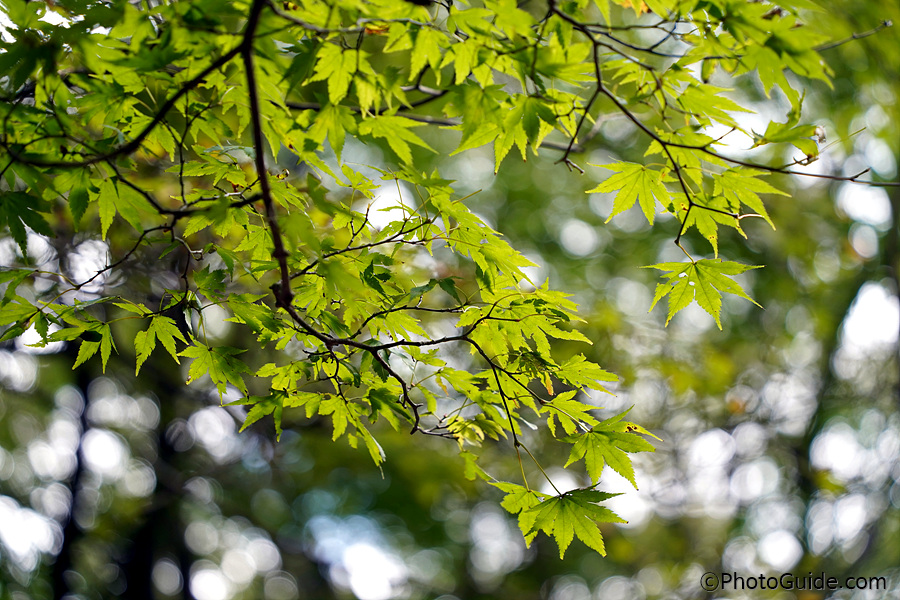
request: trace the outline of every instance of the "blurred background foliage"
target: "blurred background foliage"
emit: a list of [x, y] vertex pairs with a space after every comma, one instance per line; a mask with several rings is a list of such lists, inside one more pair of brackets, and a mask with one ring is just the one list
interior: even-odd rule
[[[726, 298], [723, 332], [695, 305], [663, 327], [663, 310], [648, 313], [656, 275], [640, 266], [679, 258], [674, 220], [661, 218], [651, 229], [635, 207], [606, 224], [613, 198], [585, 192], [609, 173], [589, 166], [617, 159], [640, 161], [648, 142], [624, 119], [610, 112], [600, 114], [599, 134], [579, 159], [587, 174], [568, 172], [551, 149], [524, 164], [510, 157], [495, 177], [489, 150], [446, 157], [437, 130], [428, 140], [440, 153], [421, 157], [457, 183], [475, 211], [538, 264], [532, 277], [574, 294], [593, 345], [587, 356], [622, 377], [615, 395], [594, 398], [605, 418], [634, 404], [630, 417], [663, 438], [655, 455], [636, 455], [639, 488], [609, 503], [629, 524], [605, 527], [606, 559], [576, 543], [561, 562], [551, 541], [540, 538], [527, 550], [514, 520], [498, 506], [496, 490], [467, 481], [452, 442], [382, 434], [388, 459], [382, 472], [315, 421], [299, 424], [276, 444], [269, 423], [239, 434], [240, 408], [222, 408], [214, 391], [184, 387], [185, 367], [156, 354], [135, 380], [132, 355], [114, 356], [103, 377], [95, 360], [73, 372], [74, 350], [60, 343], [39, 350], [6, 342], [0, 354], [0, 599], [56, 598], [60, 589], [74, 590], [70, 598], [194, 598], [198, 600], [336, 598], [623, 600], [701, 598], [885, 598], [900, 594], [900, 404], [898, 397], [898, 218], [900, 190], [796, 177], [772, 182], [793, 193], [768, 204], [777, 231], [761, 222], [747, 223], [748, 241], [729, 233], [720, 239], [721, 252], [730, 259], [766, 266], [743, 276], [743, 284], [764, 309]], [[826, 128], [828, 148], [808, 171], [849, 175], [871, 166], [874, 181], [897, 181], [900, 146], [900, 26], [825, 51], [834, 73], [833, 88], [808, 81], [804, 117]], [[786, 572], [888, 578], [889, 591], [703, 593], [699, 578], [706, 571], [754, 575]], [[840, 40], [890, 19], [900, 24], [900, 8], [889, 2], [830, 0], [826, 11], [808, 13], [814, 27]], [[745, 78], [732, 83], [765, 119], [781, 119], [789, 107], [783, 98], [768, 99]], [[485, 446], [488, 470], [500, 475], [518, 468], [510, 446]], [[346, 162], [389, 164], [389, 153], [348, 140]], [[604, 472], [604, 490], [628, 492], [628, 482]], [[584, 485], [579, 471], [550, 473], [569, 487]], [[35, 236], [32, 255], [53, 257], [54, 249]], [[96, 249], [86, 237], [78, 248], [87, 265]], [[1, 241], [0, 262], [15, 256], [13, 241]], [[710, 252], [698, 236], [685, 241], [697, 255]], [[239, 333], [225, 326], [209, 334], [224, 340]], [[751, 144], [736, 141], [731, 154], [738, 155]], [[119, 274], [105, 284], [133, 285]], [[564, 464], [562, 454], [544, 464]]]

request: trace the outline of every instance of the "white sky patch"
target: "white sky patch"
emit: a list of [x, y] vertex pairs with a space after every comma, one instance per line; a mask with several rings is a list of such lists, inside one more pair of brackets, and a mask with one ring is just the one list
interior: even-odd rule
[[[36, 474], [44, 478], [63, 479], [71, 475], [76, 468], [75, 449], [77, 447], [78, 435], [77, 431], [71, 423], [61, 422], [53, 429], [63, 437], [68, 437], [74, 434], [75, 445], [59, 444], [57, 440], [52, 438], [48, 441], [40, 439], [34, 440], [27, 446], [27, 455], [32, 468]], [[71, 428], [68, 436], [65, 429]]]
[[521, 270], [527, 279], [527, 282], [524, 278], [519, 285], [527, 286], [529, 281], [532, 287], [538, 287], [542, 285], [547, 275], [547, 270], [544, 265], [544, 261], [541, 255], [534, 253], [525, 253], [524, 256], [533, 263], [535, 263], [535, 266], [522, 267]]
[[[368, 203], [368, 214], [369, 222], [377, 229], [383, 229], [392, 222], [404, 220], [416, 209], [412, 191], [402, 182], [391, 181], [383, 185], [376, 191], [375, 198]], [[365, 206], [361, 210], [365, 211]]]
[[17, 352], [11, 352], [4, 350], [0, 350], [0, 384], [20, 392], [24, 392], [32, 388], [37, 379], [38, 371], [38, 365], [36, 361], [33, 357]]
[[[741, 132], [737, 130], [731, 132], [731, 127], [719, 123], [715, 123], [704, 129], [702, 133], [714, 139], [721, 139], [716, 149], [729, 156], [735, 156], [746, 153], [752, 145], [752, 139]], [[768, 122], [757, 115], [746, 115], [741, 113], [739, 117], [743, 126], [747, 129], [754, 129], [760, 132], [764, 131]], [[752, 124], [744, 122], [751, 117], [755, 117]]]
[[232, 595], [228, 579], [224, 576], [220, 570], [212, 568], [203, 568], [198, 570], [191, 575], [190, 585], [190, 589], [194, 597], [198, 600], [228, 600]]
[[[810, 188], [814, 186], [821, 186], [826, 185], [827, 180], [815, 177], [801, 176], [805, 174], [821, 174], [828, 175], [838, 173], [843, 160], [839, 152], [833, 148], [823, 153], [816, 159], [807, 163], [803, 162], [789, 166], [791, 171], [800, 174], [792, 178], [792, 182], [798, 187], [804, 189]], [[789, 154], [785, 156], [786, 160], [794, 160], [795, 156]], [[799, 154], [798, 150], [795, 154]]]
[[373, 545], [364, 542], [353, 544], [344, 550], [341, 564], [347, 572], [347, 581], [351, 590], [359, 600], [386, 600], [396, 597], [399, 587], [405, 583], [408, 573], [402, 562], [392, 555]]
[[776, 491], [779, 480], [779, 473], [777, 465], [770, 458], [766, 457], [749, 463], [742, 464], [736, 468], [731, 477], [730, 486], [732, 495], [742, 502], [749, 503], [759, 498], [772, 493]]
[[877, 233], [872, 226], [856, 223], [851, 228], [848, 236], [851, 245], [855, 252], [864, 258], [869, 259], [877, 255], [879, 248], [878, 237]]
[[[49, 342], [44, 346], [32, 346], [42, 342], [41, 336], [37, 331], [35, 327], [31, 326], [27, 331], [15, 340], [16, 350], [22, 352], [29, 354], [50, 354], [62, 351], [66, 342], [61, 341]], [[60, 329], [60, 327], [52, 323], [48, 326], [48, 334], [52, 334]]]
[[67, 261], [70, 278], [82, 285], [89, 280], [94, 278], [91, 284], [84, 286], [79, 293], [81, 295], [99, 293], [109, 275], [109, 271], [95, 278], [98, 272], [105, 268], [110, 262], [109, 247], [105, 242], [98, 240], [88, 240], [79, 244], [74, 251], [67, 256]]
[[837, 205], [840, 210], [854, 220], [874, 227], [882, 231], [886, 230], [890, 226], [891, 216], [891, 208], [889, 199], [884, 189], [864, 186], [848, 182], [841, 185], [837, 195]]
[[7, 557], [25, 571], [30, 571], [36, 568], [41, 553], [50, 553], [54, 551], [58, 551], [59, 539], [61, 535], [58, 525], [31, 509], [23, 508], [14, 500], [6, 496], [0, 496], [0, 544], [6, 551]]
[[87, 463], [90, 468], [103, 476], [114, 480], [123, 476], [125, 472], [128, 452], [124, 444], [117, 435], [107, 430], [99, 429], [91, 429], [85, 434], [82, 444], [82, 448]]
[[850, 310], [842, 330], [842, 344], [852, 353], [861, 353], [867, 350], [897, 343], [900, 326], [900, 308], [896, 297], [891, 294], [880, 284], [869, 282], [862, 287]]
[[67, 19], [59, 14], [51, 10], [47, 10], [41, 18], [40, 16], [40, 20], [48, 23], [54, 25], [68, 27], [70, 23], [69, 19]]
[[329, 577], [336, 586], [350, 590], [360, 600], [386, 600], [403, 596], [403, 591], [409, 576], [409, 571], [403, 563], [383, 539], [378, 524], [373, 520], [357, 515], [344, 519], [332, 516], [320, 515], [310, 519], [307, 523], [307, 528], [314, 540], [313, 554], [320, 560], [329, 564]]
[[176, 564], [169, 559], [162, 559], [154, 565], [152, 572], [152, 580], [156, 588], [165, 595], [172, 596], [177, 595], [182, 589], [183, 583], [180, 570]]
[[563, 225], [559, 233], [560, 242], [564, 250], [570, 254], [579, 257], [587, 256], [596, 250], [599, 245], [599, 240], [594, 228], [587, 223], [578, 219], [569, 219]]
[[610, 287], [615, 290], [615, 296], [617, 308], [631, 317], [635, 318], [639, 317], [643, 318], [648, 312], [653, 299], [647, 286], [639, 282], [621, 278], [615, 280], [615, 285]]
[[463, 153], [457, 156], [457, 159], [450, 164], [445, 174], [448, 177], [457, 181], [455, 188], [460, 192], [469, 193], [490, 188], [495, 181], [494, 170], [494, 162], [492, 154], [481, 149], [473, 149], [472, 151]]
[[688, 453], [688, 458], [692, 467], [696, 469], [724, 467], [730, 461], [735, 452], [735, 444], [733, 438], [726, 432], [720, 429], [712, 429], [697, 436], [691, 444]]
[[12, 27], [12, 22], [8, 18], [4, 12], [0, 9], [0, 40], [7, 42], [12, 42], [13, 38], [7, 32], [11, 25]]
[[225, 320], [231, 316], [225, 309], [216, 304], [207, 304], [202, 308], [203, 320], [203, 332], [209, 336], [218, 339], [222, 339], [227, 335], [231, 328], [231, 323]]
[[252, 557], [245, 550], [237, 548], [231, 548], [224, 553], [222, 558], [221, 565], [222, 570], [226, 577], [240, 589], [245, 589], [256, 575], [256, 564]]
[[610, 468], [604, 467], [602, 474], [602, 480], [601, 491], [622, 494], [605, 501], [603, 504], [627, 522], [616, 527], [629, 528], [640, 528], [644, 526], [653, 513], [654, 504], [647, 485], [649, 478], [642, 470], [639, 465], [635, 465], [635, 478], [640, 488], [635, 489], [629, 481]]
[[549, 481], [544, 480], [541, 484], [540, 492], [548, 494], [555, 495], [560, 492], [564, 493], [582, 487], [583, 483], [571, 473], [564, 469], [558, 468], [548, 469], [549, 477], [554, 482], [552, 486]]
[[791, 533], [785, 530], [777, 530], [765, 535], [758, 543], [757, 550], [761, 559], [779, 571], [786, 571], [794, 567], [803, 555], [803, 550], [797, 538]]
[[[753, 138], [739, 130], [731, 131], [732, 127], [719, 123], [715, 123], [704, 129], [702, 133], [714, 139], [719, 140], [715, 149], [727, 156], [735, 158], [746, 158], [753, 145]], [[745, 131], [763, 134], [771, 121], [784, 121], [784, 114], [778, 114], [772, 108], [772, 104], [767, 103], [760, 105], [751, 105], [747, 107], [759, 112], [755, 113], [736, 112], [731, 114]]]
[[867, 163], [881, 176], [886, 179], [893, 179], [897, 173], [897, 164], [893, 153], [890, 147], [884, 140], [877, 138], [872, 138], [866, 145], [864, 151]]
[[845, 541], [851, 540], [860, 533], [868, 519], [866, 504], [866, 498], [861, 494], [857, 493], [844, 496], [835, 503], [834, 512], [835, 536], [838, 540]]
[[817, 436], [813, 441], [810, 451], [811, 462], [816, 468], [828, 471], [840, 481], [849, 482], [860, 474], [862, 470], [865, 451], [859, 443], [853, 429], [845, 423], [838, 423]]
[[246, 551], [252, 559], [257, 572], [267, 572], [272, 571], [281, 567], [281, 556], [277, 547], [273, 542], [266, 538], [262, 537], [256, 537], [247, 542]]
[[190, 417], [188, 421], [196, 438], [213, 457], [220, 463], [227, 463], [240, 455], [245, 439], [237, 437], [237, 428], [231, 415], [223, 408], [216, 406], [211, 406], [196, 412]]
[[[70, 23], [70, 20], [51, 10], [45, 10], [43, 15], [38, 19], [52, 25], [68, 27]], [[0, 9], [0, 37], [3, 41], [12, 42], [13, 37], [6, 32], [11, 29], [15, 30], [16, 28], [3, 11]]]

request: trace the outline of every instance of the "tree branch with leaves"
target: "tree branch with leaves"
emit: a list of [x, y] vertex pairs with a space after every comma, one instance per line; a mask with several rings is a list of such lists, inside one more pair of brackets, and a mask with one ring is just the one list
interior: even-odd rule
[[[688, 262], [651, 265], [665, 272], [653, 302], [668, 298], [668, 320], [694, 300], [721, 325], [723, 292], [751, 300], [734, 278], [753, 267], [718, 258], [720, 227], [742, 231], [743, 218], [769, 219], [764, 199], [784, 192], [762, 178], [773, 174], [808, 176], [876, 185], [897, 184], [792, 169], [815, 161], [820, 151], [816, 126], [801, 121], [800, 77], [828, 81], [829, 69], [818, 52], [831, 48], [825, 35], [800, 20], [810, 2], [765, 3], [681, 0], [623, 1], [447, 3], [424, 6], [395, 1], [181, 2], [143, 7], [126, 1], [94, 6], [3, 1], [10, 22], [1, 43], [0, 218], [20, 252], [0, 273], [2, 341], [36, 329], [43, 345], [80, 342], [75, 368], [99, 353], [104, 369], [112, 353], [126, 347], [135, 354], [136, 374], [159, 346], [176, 362], [189, 357], [188, 382], [213, 386], [222, 402], [247, 407], [245, 428], [270, 415], [277, 431], [320, 416], [332, 420], [333, 438], [364, 446], [377, 465], [386, 459], [377, 439], [379, 417], [393, 429], [457, 440], [470, 476], [483, 478], [505, 492], [503, 507], [516, 514], [527, 541], [541, 531], [556, 538], [562, 556], [575, 536], [602, 554], [606, 551], [597, 523], [622, 521], [600, 503], [613, 496], [597, 489], [607, 466], [637, 487], [631, 454], [653, 450], [651, 432], [619, 415], [598, 422], [588, 398], [617, 378], [559, 342], [591, 343], [577, 328], [577, 307], [563, 294], [525, 276], [532, 263], [468, 208], [452, 182], [418, 166], [435, 139], [452, 142], [455, 154], [492, 144], [496, 173], [515, 147], [523, 160], [540, 151], [562, 151], [559, 161], [576, 173], [599, 167], [615, 172], [588, 193], [616, 193], [613, 217], [638, 203], [650, 225], [662, 210], [678, 219], [674, 238]], [[36, 265], [27, 253], [29, 235], [68, 237], [62, 252], [72, 253], [76, 231], [106, 244], [109, 259], [84, 281], [67, 272], [65, 259]], [[653, 162], [579, 166], [574, 155], [588, 151], [608, 113], [630, 122]], [[584, 460], [589, 486], [561, 492], [540, 463], [522, 426], [536, 417], [559, 444], [571, 444], [568, 464]], [[767, 97], [780, 92], [791, 105], [786, 120], [756, 134], [740, 121], [751, 110], [712, 80], [755, 86]], [[513, 444], [522, 476], [522, 484], [495, 480], [476, 465], [472, 450], [488, 438]], [[389, 163], [358, 166], [342, 160], [347, 137], [391, 150]], [[204, 323], [214, 305], [246, 333], [237, 345], [218, 345]], [[391, 222], [375, 226], [370, 207], [387, 186], [397, 187]], [[723, 149], [736, 132], [752, 140], [758, 159], [732, 158]], [[711, 246], [714, 258], [695, 258], [681, 242], [693, 227]], [[525, 459], [532, 461], [556, 494], [545, 494], [526, 481]], [[765, 150], [792, 146], [803, 154], [785, 166]], [[103, 283], [112, 271], [124, 272], [130, 283], [122, 289]], [[40, 18], [52, 9], [67, 25], [53, 27]], [[130, 272], [129, 265], [150, 258], [149, 268]], [[175, 264], [181, 285], [166, 284]], [[261, 351], [276, 358], [254, 364]]]

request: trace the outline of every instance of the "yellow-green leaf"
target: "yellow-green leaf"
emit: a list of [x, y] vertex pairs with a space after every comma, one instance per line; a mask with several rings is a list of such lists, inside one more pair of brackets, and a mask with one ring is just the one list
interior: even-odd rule
[[649, 223], [653, 225], [656, 208], [656, 200], [664, 205], [668, 204], [669, 194], [663, 183], [665, 174], [641, 164], [625, 162], [602, 165], [595, 165], [617, 173], [586, 193], [605, 193], [617, 191], [612, 212], [607, 220], [607, 222], [620, 213], [632, 207], [637, 201], [640, 205], [642, 210]]

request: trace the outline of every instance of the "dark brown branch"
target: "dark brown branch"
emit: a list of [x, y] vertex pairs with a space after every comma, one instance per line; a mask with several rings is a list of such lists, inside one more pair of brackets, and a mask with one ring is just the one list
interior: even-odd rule
[[652, 46], [645, 47], [627, 42], [616, 37], [610, 33], [601, 31], [600, 34], [618, 44], [628, 49], [649, 54], [655, 56], [666, 58], [682, 59], [683, 55], [667, 53], [656, 50], [657, 47], [672, 37], [673, 33], [670, 33], [662, 40], [653, 44]]
[[253, 55], [254, 51], [253, 45], [255, 32], [258, 26], [261, 13], [267, 4], [266, 0], [253, 0], [242, 43], [238, 48], [243, 62], [249, 97], [255, 167], [261, 190], [260, 195], [265, 207], [266, 219], [272, 236], [274, 248], [273, 255], [279, 266], [281, 285], [274, 289], [276, 294], [276, 304], [281, 307], [290, 306], [293, 296], [290, 286], [290, 275], [287, 262], [288, 254], [285, 248], [271, 193], [265, 161], [265, 150], [263, 140], [261, 109], [255, 76]]
[[416, 311], [437, 313], [452, 314], [462, 312], [464, 306], [453, 307], [449, 308], [437, 308], [423, 307], [412, 305], [404, 305], [375, 312], [364, 320], [358, 327], [356, 332], [350, 335], [347, 339], [353, 339], [359, 337], [363, 332], [366, 326], [373, 320], [391, 313], [405, 311]]
[[892, 27], [894, 23], [890, 20], [884, 20], [879, 26], [862, 33], [854, 33], [849, 37], [838, 41], [825, 44], [814, 48], [815, 52], [820, 52], [832, 49], [856, 40], [865, 38], [875, 34], [886, 28]]
[[607, 88], [603, 87], [602, 91], [615, 105], [619, 110], [641, 130], [664, 148], [677, 148], [698, 151], [735, 165], [774, 173], [824, 179], [835, 181], [844, 181], [879, 187], [900, 187], [900, 182], [876, 182], [860, 180], [859, 178], [870, 171], [868, 168], [852, 176], [844, 176], [816, 173], [808, 173], [736, 159], [719, 153], [711, 149], [709, 144], [705, 145], [693, 145], [663, 140], [659, 135], [648, 127], [610, 92]]
[[123, 183], [146, 199], [146, 200], [159, 215], [166, 214], [171, 215], [173, 219], [173, 223], [179, 219], [191, 215], [192, 211], [175, 210], [165, 208], [155, 199], [153, 195], [122, 176], [112, 159], [108, 159], [107, 163], [113, 170], [117, 174], [119, 181]]
[[396, 380], [401, 387], [402, 393], [402, 403], [408, 406], [412, 412], [414, 421], [410, 434], [414, 434], [420, 430], [420, 416], [418, 411], [419, 405], [412, 401], [409, 395], [409, 387], [406, 381], [390, 367], [389, 362], [378, 354], [378, 350], [369, 351], [372, 356], [392, 378]]
[[171, 230], [171, 225], [161, 225], [156, 227], [144, 230], [140, 235], [130, 250], [127, 251], [124, 256], [118, 260], [97, 271], [93, 276], [86, 280], [73, 286], [73, 290], [79, 290], [92, 282], [105, 273], [117, 267], [127, 261], [138, 249], [148, 234], [158, 231], [166, 231]]
[[294, 279], [308, 274], [310, 270], [322, 261], [332, 257], [351, 252], [371, 249], [380, 246], [393, 243], [399, 244], [418, 245], [422, 245], [434, 240], [426, 239], [408, 241], [399, 239], [426, 225], [431, 224], [430, 219], [410, 229], [406, 230], [402, 229], [391, 237], [377, 242], [373, 242], [356, 246], [351, 246], [324, 254], [320, 258], [315, 260], [299, 271], [291, 275], [289, 279]]
[[504, 391], [498, 373], [499, 366], [495, 364], [477, 342], [468, 337], [464, 340], [476, 349], [476, 350], [488, 364], [494, 376], [497, 385], [498, 391], [510, 424], [510, 429], [514, 446], [518, 454], [518, 449], [521, 445], [516, 432], [516, 425], [514, 421], [508, 404], [507, 395]]

